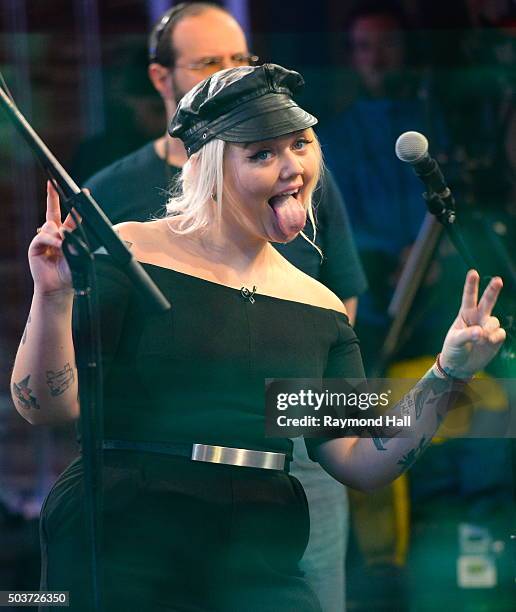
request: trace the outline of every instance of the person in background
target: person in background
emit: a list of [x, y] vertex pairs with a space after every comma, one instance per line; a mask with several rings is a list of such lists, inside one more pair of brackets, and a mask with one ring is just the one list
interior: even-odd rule
[[388, 326], [387, 308], [404, 258], [416, 238], [425, 214], [425, 205], [421, 196], [424, 188], [410, 166], [399, 162], [394, 153], [394, 144], [399, 135], [406, 131], [415, 130], [427, 135], [434, 156], [439, 154], [446, 142], [444, 126], [438, 114], [429, 112], [427, 101], [419, 96], [420, 81], [407, 66], [407, 48], [404, 16], [388, 2], [374, 2], [360, 5], [350, 16], [348, 24], [349, 60], [355, 77], [348, 87], [353, 93], [346, 107], [321, 128], [320, 135], [328, 165], [333, 171], [343, 195], [358, 248], [371, 288], [362, 296], [360, 312], [357, 321], [366, 368], [373, 367]]
[[[222, 69], [255, 63], [258, 59], [250, 53], [244, 33], [235, 19], [221, 7], [207, 3], [182, 3], [167, 11], [154, 27], [149, 40], [149, 78], [162, 99], [169, 123], [182, 97], [196, 84], [211, 74]], [[315, 463], [309, 460], [304, 444], [298, 438], [294, 443], [294, 461], [291, 472], [302, 482], [308, 498], [313, 525], [307, 550], [301, 565], [327, 612], [343, 612], [345, 591], [344, 571], [348, 526], [347, 494], [344, 487], [332, 479]], [[143, 221], [162, 215], [168, 194], [167, 189], [188, 158], [182, 141], [172, 137], [165, 131], [164, 135], [106, 168], [86, 181], [86, 185], [112, 222]], [[346, 211], [332, 173], [325, 172], [321, 186], [313, 196], [317, 220], [316, 244], [322, 249], [323, 257], [300, 236], [287, 244], [274, 244], [275, 248], [298, 268], [321, 282], [339, 296], [346, 308], [350, 321], [354, 321], [358, 296], [366, 289], [365, 277], [358, 258], [350, 230]], [[313, 228], [309, 219], [304, 232], [313, 238]]]

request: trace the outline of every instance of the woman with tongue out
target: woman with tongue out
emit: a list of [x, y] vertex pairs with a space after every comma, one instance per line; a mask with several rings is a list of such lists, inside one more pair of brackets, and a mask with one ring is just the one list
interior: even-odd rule
[[[96, 257], [102, 337], [104, 382], [104, 524], [103, 557], [105, 610], [190, 610], [226, 612], [321, 611], [319, 603], [297, 568], [307, 542], [309, 518], [305, 495], [298, 481], [287, 473], [292, 447], [290, 431], [273, 429], [274, 437], [265, 437], [265, 379], [362, 379], [364, 375], [357, 340], [338, 297], [286, 261], [270, 244], [290, 241], [303, 231], [307, 216], [313, 220], [311, 197], [319, 176], [321, 153], [312, 128], [317, 120], [294, 103], [292, 95], [302, 83], [300, 74], [272, 64], [223, 70], [202, 82], [182, 99], [170, 127], [170, 134], [183, 140], [189, 157], [165, 218], [146, 223], [122, 223], [117, 229], [174, 307], [168, 314], [149, 316], [143, 311], [126, 278], [104, 254]], [[492, 280], [478, 303], [478, 273], [469, 271], [460, 312], [446, 338], [436, 364], [392, 412], [412, 419], [412, 428], [390, 438], [345, 438], [340, 430], [329, 437], [305, 438], [309, 455], [340, 482], [363, 489], [383, 486], [410, 466], [428, 444], [450, 404], [450, 393], [494, 357], [506, 334], [491, 313], [502, 285], [499, 277]], [[12, 379], [12, 394], [17, 410], [32, 424], [76, 419], [79, 413], [72, 329], [73, 294], [69, 271], [60, 247], [68, 222], [62, 224], [58, 196], [50, 186], [47, 201], [47, 221], [28, 248], [35, 289], [30, 318], [16, 358]], [[71, 610], [87, 609], [88, 547], [85, 542], [81, 462], [78, 458], [57, 481], [42, 509], [43, 589], [70, 591]], [[282, 393], [270, 409], [273, 424], [293, 393]], [[305, 410], [313, 418], [313, 405]]]
[[[168, 203], [167, 230], [174, 235], [173, 249], [182, 252], [184, 264], [188, 253], [195, 258], [186, 262], [191, 272], [231, 286], [257, 286], [258, 292], [343, 310], [342, 303], [334, 294], [290, 264], [270, 244], [290, 242], [303, 232], [308, 216], [316, 227], [310, 199], [319, 179], [322, 158], [320, 148], [312, 127], [318, 120], [295, 104], [291, 96], [302, 84], [301, 75], [274, 65], [267, 65], [257, 68], [248, 67], [224, 71], [201, 83], [185, 96], [172, 121], [170, 135], [183, 139], [190, 158], [183, 170], [175, 195]], [[310, 236], [303, 236], [317, 249]], [[203, 265], [203, 271], [195, 270], [195, 265]], [[201, 177], [195, 189], [189, 189]]]

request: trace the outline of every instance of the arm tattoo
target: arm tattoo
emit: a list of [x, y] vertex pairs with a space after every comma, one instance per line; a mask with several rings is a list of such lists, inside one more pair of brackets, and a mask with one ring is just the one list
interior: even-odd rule
[[431, 441], [431, 438], [427, 439], [423, 436], [420, 441], [418, 446], [412, 449], [407, 453], [399, 460], [398, 460], [397, 464], [401, 466], [401, 473], [408, 469], [417, 461]]
[[421, 384], [418, 384], [414, 390], [414, 400], [416, 421], [420, 418], [424, 407], [426, 404], [431, 405], [435, 404], [441, 400], [443, 393], [449, 392], [449, 383], [447, 380], [438, 378], [430, 371], [421, 382]]
[[[418, 382], [414, 388], [398, 401], [391, 414], [395, 414], [403, 416], [414, 414], [416, 421], [420, 419], [424, 409], [430, 406], [434, 408], [438, 425], [442, 422], [447, 410], [453, 403], [449, 381], [437, 377], [431, 370]], [[390, 428], [387, 436], [380, 431], [374, 433], [372, 438], [377, 451], [386, 451], [388, 441], [396, 437], [396, 430]], [[414, 462], [424, 449], [421, 445], [411, 451], [400, 460], [399, 464], [408, 467]]]
[[51, 396], [60, 396], [74, 382], [75, 378], [73, 370], [70, 365], [70, 363], [66, 363], [63, 369], [55, 372], [50, 370], [46, 372], [46, 382], [50, 389]]
[[30, 375], [29, 375], [18, 383], [13, 383], [12, 388], [13, 395], [14, 395], [21, 406], [25, 409], [41, 409], [35, 397], [31, 395], [32, 391], [28, 386]]
[[390, 438], [377, 437], [373, 436], [372, 439], [375, 446], [378, 451], [386, 451], [387, 449], [385, 445], [388, 441]]
[[[401, 398], [397, 405], [401, 416], [410, 415], [412, 406], [413, 406], [412, 397], [411, 398], [412, 393], [409, 392], [408, 394]], [[416, 420], [418, 417], [416, 408], [416, 410]]]
[[22, 340], [22, 345], [25, 344], [27, 337], [27, 335], [28, 327], [31, 322], [31, 315], [29, 314], [27, 322], [23, 333]]

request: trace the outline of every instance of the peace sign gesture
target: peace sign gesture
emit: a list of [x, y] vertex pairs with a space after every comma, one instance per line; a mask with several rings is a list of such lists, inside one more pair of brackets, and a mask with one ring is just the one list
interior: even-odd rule
[[496, 354], [506, 338], [505, 330], [501, 328], [499, 320], [491, 314], [503, 285], [502, 279], [498, 277], [492, 278], [479, 301], [478, 300], [479, 276], [476, 270], [470, 270], [467, 275], [464, 287], [461, 307], [457, 317], [447, 333], [440, 358], [440, 363], [443, 369], [453, 377], [464, 379], [471, 377], [475, 372], [484, 368]]
[[32, 241], [28, 250], [29, 264], [34, 281], [35, 291], [42, 294], [52, 294], [70, 291], [72, 286], [70, 270], [62, 252], [62, 243], [65, 231], [73, 231], [77, 225], [70, 214], [66, 217], [65, 221], [61, 223], [61, 213], [59, 197], [57, 192], [51, 182], [47, 180], [47, 198], [46, 221]]

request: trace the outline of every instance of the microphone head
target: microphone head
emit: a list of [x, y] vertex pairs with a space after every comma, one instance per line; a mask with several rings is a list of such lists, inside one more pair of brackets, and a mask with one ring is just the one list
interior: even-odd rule
[[402, 161], [407, 163], [414, 164], [422, 160], [428, 154], [428, 141], [424, 135], [415, 131], [409, 131], [400, 135], [396, 142], [395, 147], [396, 156]]

